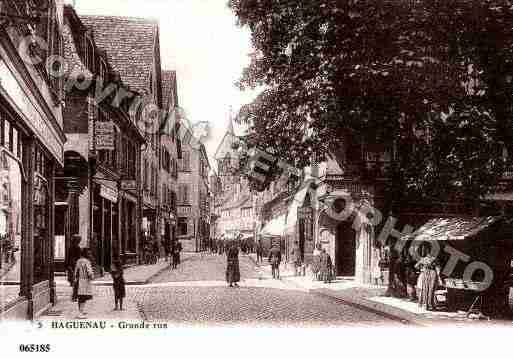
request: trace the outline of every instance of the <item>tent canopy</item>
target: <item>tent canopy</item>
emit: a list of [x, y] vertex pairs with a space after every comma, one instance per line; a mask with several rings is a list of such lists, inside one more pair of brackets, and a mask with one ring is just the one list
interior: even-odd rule
[[454, 218], [442, 218], [432, 219], [411, 234], [403, 235], [400, 240], [433, 241], [448, 241], [463, 240], [474, 237], [481, 232], [487, 229], [493, 224], [497, 222], [501, 217], [496, 217], [488, 216], [490, 217]]
[[265, 225], [260, 233], [263, 236], [271, 237], [276, 236], [282, 236], [284, 232], [286, 225], [286, 217], [285, 215], [281, 215], [277, 217], [272, 219]]

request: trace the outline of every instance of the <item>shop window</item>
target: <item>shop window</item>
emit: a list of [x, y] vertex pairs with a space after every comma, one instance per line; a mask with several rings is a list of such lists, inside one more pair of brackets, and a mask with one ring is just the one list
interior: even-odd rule
[[136, 229], [135, 225], [136, 221], [136, 208], [135, 204], [131, 202], [127, 202], [127, 215], [129, 219], [130, 217], [130, 221], [128, 221], [129, 228], [128, 229], [128, 238], [126, 250], [130, 253], [135, 253], [136, 251]]
[[49, 269], [48, 265], [50, 257], [51, 246], [49, 228], [49, 217], [50, 207], [48, 183], [47, 175], [49, 162], [40, 148], [36, 147], [36, 152], [35, 165], [36, 173], [34, 177], [33, 199], [34, 209], [33, 217], [34, 253], [34, 283], [38, 283], [49, 279]]
[[181, 235], [187, 235], [188, 233], [188, 222], [186, 217], [182, 217], [178, 218], [178, 234]]
[[22, 194], [21, 190], [22, 186], [22, 176], [19, 162], [4, 151], [0, 155], [0, 265], [0, 307], [13, 301], [18, 297], [20, 289], [21, 257], [21, 246]]

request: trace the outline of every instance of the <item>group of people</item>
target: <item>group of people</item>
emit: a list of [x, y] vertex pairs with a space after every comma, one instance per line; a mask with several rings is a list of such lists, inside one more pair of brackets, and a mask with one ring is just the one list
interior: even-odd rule
[[244, 239], [240, 233], [235, 239], [229, 239], [224, 235], [222, 235], [218, 238], [211, 238], [208, 242], [208, 252], [211, 254], [224, 255], [228, 250], [231, 242], [235, 241], [240, 250], [241, 253], [246, 255], [255, 252], [255, 244], [253, 238], [248, 238]]
[[[72, 242], [68, 254], [66, 263], [68, 279], [72, 287], [72, 300], [78, 303], [78, 319], [84, 319], [88, 317], [85, 308], [85, 303], [93, 298], [93, 289], [92, 282], [94, 278], [94, 273], [92, 263], [92, 251], [88, 248], [80, 248], [81, 237], [77, 235], [72, 237]], [[119, 258], [115, 258], [112, 264], [110, 273], [113, 280], [113, 288], [115, 305], [114, 310], [123, 310], [123, 300], [126, 295], [125, 282], [123, 270], [123, 266]]]
[[180, 241], [171, 241], [169, 240], [164, 243], [165, 259], [165, 260], [170, 262], [172, 269], [176, 269], [180, 262], [181, 261], [180, 256], [182, 249], [182, 245]]
[[322, 248], [319, 243], [314, 250], [313, 254], [312, 267], [312, 271], [314, 275], [314, 279], [326, 283], [331, 283], [331, 282], [335, 276], [333, 265], [331, 257], [327, 252], [325, 248]]
[[[240, 279], [239, 254], [240, 242], [238, 241], [234, 240], [225, 242], [227, 259], [226, 276], [226, 280], [230, 288], [231, 287], [239, 287], [238, 283]], [[268, 261], [271, 266], [272, 276], [275, 279], [280, 279], [280, 266], [282, 258], [279, 245], [273, 245], [269, 252]], [[260, 240], [256, 247], [257, 255], [257, 261], [262, 261], [263, 247]]]
[[438, 289], [443, 288], [443, 283], [441, 275], [441, 267], [436, 258], [430, 255], [423, 256], [419, 259], [412, 256], [406, 247], [399, 253], [391, 252], [389, 275], [389, 284], [387, 294], [396, 297], [405, 298], [411, 301], [418, 302], [419, 306], [428, 310], [436, 310], [438, 305], [435, 293]]
[[[87, 314], [85, 307], [86, 302], [93, 298], [92, 281], [94, 278], [94, 273], [92, 263], [92, 254], [89, 248], [80, 248], [81, 237], [77, 235], [72, 237], [72, 242], [66, 258], [66, 264], [68, 280], [72, 288], [72, 300], [78, 303], [78, 319], [85, 319]], [[123, 310], [123, 300], [126, 295], [125, 281], [123, 267], [120, 258], [115, 258], [110, 269], [110, 273], [112, 277], [113, 283], [114, 300], [115, 304], [114, 310]], [[180, 242], [165, 243], [166, 261], [171, 261], [171, 267], [175, 270], [180, 262], [180, 254], [182, 247]]]
[[15, 257], [14, 253], [18, 250], [15, 248], [14, 240], [10, 234], [6, 234], [4, 235], [0, 235], [0, 267], [1, 269], [3, 264], [9, 265], [15, 262]]

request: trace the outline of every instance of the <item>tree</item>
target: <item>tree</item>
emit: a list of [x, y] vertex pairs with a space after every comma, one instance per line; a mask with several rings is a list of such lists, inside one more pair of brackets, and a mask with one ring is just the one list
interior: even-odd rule
[[246, 145], [269, 149], [294, 165], [301, 167], [308, 164], [314, 155], [321, 155], [341, 146], [343, 138], [355, 138], [364, 143], [379, 143], [392, 144], [397, 148], [395, 161], [390, 174], [394, 179], [395, 192], [408, 196], [435, 199], [455, 195], [474, 197], [490, 190], [497, 182], [504, 168], [502, 147], [513, 143], [512, 108], [513, 2], [504, 0], [376, 0], [372, 1], [344, 0], [230, 0], [229, 5], [237, 17], [240, 25], [250, 29], [255, 50], [250, 64], [244, 71], [238, 84], [241, 89], [263, 87], [261, 94], [252, 102], [241, 109], [239, 119], [250, 126]]

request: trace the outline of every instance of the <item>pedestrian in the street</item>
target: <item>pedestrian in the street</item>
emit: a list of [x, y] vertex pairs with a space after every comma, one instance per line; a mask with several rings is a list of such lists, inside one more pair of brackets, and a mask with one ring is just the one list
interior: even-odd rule
[[295, 276], [298, 276], [302, 274], [302, 269], [303, 265], [301, 255], [301, 251], [299, 247], [298, 241], [295, 241], [291, 253], [291, 257], [294, 267], [294, 272]]
[[312, 262], [312, 266], [311, 268], [314, 276], [313, 279], [316, 280], [320, 280], [320, 269], [321, 265], [320, 261], [321, 255], [321, 245], [319, 242], [315, 247], [314, 251], [313, 252]]
[[75, 282], [74, 274], [77, 261], [78, 261], [81, 255], [81, 250], [80, 246], [81, 238], [79, 235], [73, 235], [71, 239], [71, 245], [68, 251], [68, 255], [66, 257], [66, 266], [67, 270], [68, 280], [71, 286], [73, 286]]
[[257, 262], [258, 264], [263, 262], [263, 247], [262, 242], [263, 241], [259, 240], [256, 248], [257, 260]]
[[169, 238], [166, 238], [164, 242], [165, 262], [166, 261], [167, 262], [169, 261], [170, 263], [170, 253], [171, 255], [170, 248], [170, 244], [171, 242]]
[[268, 257], [269, 262], [271, 265], [272, 275], [274, 279], [280, 279], [280, 275], [279, 268], [281, 261], [281, 251], [279, 245], [275, 244], [274, 244], [269, 253], [269, 259]]
[[126, 295], [125, 283], [123, 267], [120, 260], [116, 259], [113, 264], [113, 268], [111, 270], [111, 275], [113, 279], [113, 288], [114, 292], [115, 306], [114, 311], [118, 310], [123, 311], [123, 299]]
[[152, 260], [152, 264], [157, 264], [160, 257], [160, 246], [157, 240], [153, 238], [152, 249], [153, 256]]
[[85, 303], [93, 297], [92, 283], [91, 283], [94, 278], [94, 274], [92, 268], [91, 261], [90, 263], [91, 253], [88, 248], [83, 248], [79, 259], [76, 264], [74, 274], [76, 289], [78, 303], [79, 319], [85, 319], [87, 314], [85, 311]]
[[329, 256], [324, 247], [321, 251], [320, 260], [320, 280], [324, 282], [325, 283], [327, 283], [329, 275]]
[[172, 269], [176, 269], [179, 263], [180, 255], [180, 250], [178, 244], [180, 243], [177, 241], [175, 241], [172, 246]]
[[240, 280], [239, 256], [239, 252], [238, 247], [234, 241], [229, 247], [227, 251], [227, 259], [226, 280], [231, 288], [232, 286], [239, 287], [238, 283]]
[[181, 264], [181, 252], [183, 248], [181, 242], [179, 241], [177, 241], [177, 264]]

